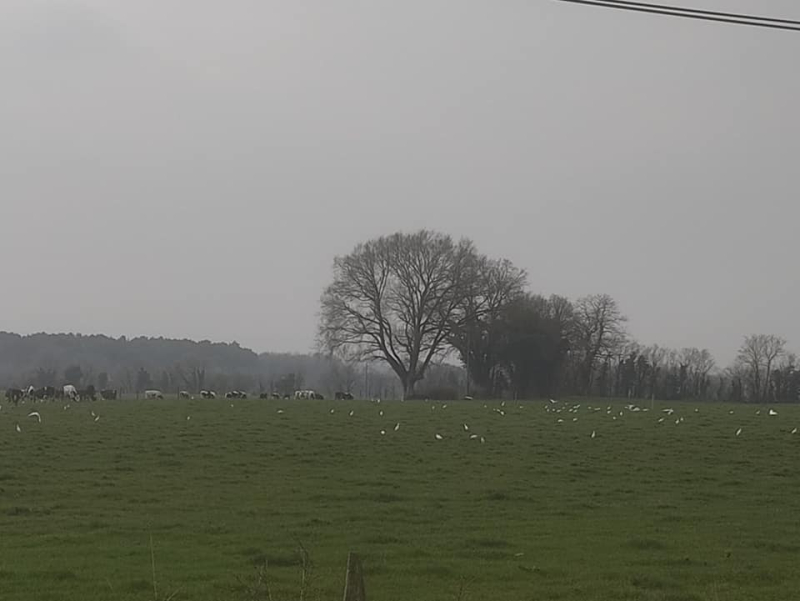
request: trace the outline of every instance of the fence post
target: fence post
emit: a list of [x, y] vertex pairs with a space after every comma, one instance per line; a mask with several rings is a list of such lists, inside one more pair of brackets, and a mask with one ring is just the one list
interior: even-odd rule
[[344, 595], [344, 601], [366, 601], [366, 596], [364, 584], [363, 571], [360, 559], [355, 553], [350, 552], [348, 555]]

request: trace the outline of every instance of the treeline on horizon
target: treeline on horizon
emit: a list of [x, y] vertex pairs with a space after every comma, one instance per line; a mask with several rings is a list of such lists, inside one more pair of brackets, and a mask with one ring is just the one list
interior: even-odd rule
[[[234, 342], [229, 343], [155, 337], [115, 338], [103, 335], [86, 335], [71, 333], [23, 335], [0, 331], [0, 389], [51, 386], [61, 386], [68, 383], [80, 387], [92, 385], [98, 389], [113, 388], [124, 394], [135, 394], [154, 387], [171, 394], [184, 390], [196, 393], [203, 389], [219, 391], [242, 390], [253, 393], [276, 392], [287, 394], [306, 387], [331, 395], [336, 391], [351, 392], [363, 397], [395, 398], [399, 396], [399, 388], [393, 375], [380, 366], [359, 365], [319, 354], [257, 353]], [[462, 369], [449, 365], [435, 367], [431, 375], [431, 385], [457, 388], [463, 378]]]
[[545, 297], [529, 290], [528, 274], [508, 260], [491, 258], [479, 252], [473, 241], [425, 229], [412, 233], [399, 232], [359, 243], [349, 254], [335, 258], [331, 283], [325, 288], [320, 303], [319, 343], [328, 352], [339, 356], [380, 362], [390, 367], [402, 385], [404, 398], [420, 397], [431, 365], [444, 356], [458, 357], [468, 373], [475, 396], [523, 399], [556, 395], [674, 400], [712, 400], [742, 402], [797, 402], [800, 378], [795, 354], [788, 351], [786, 340], [771, 334], [746, 335], [733, 365], [721, 369], [706, 348], [671, 349], [635, 342], [626, 329], [627, 320], [615, 299], [606, 294], [589, 294], [573, 300], [557, 295]]

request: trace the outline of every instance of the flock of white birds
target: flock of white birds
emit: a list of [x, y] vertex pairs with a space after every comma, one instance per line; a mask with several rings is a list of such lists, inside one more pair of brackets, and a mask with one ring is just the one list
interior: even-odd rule
[[[576, 404], [549, 399], [549, 403], [545, 403], [544, 408], [545, 412], [556, 416], [555, 425], [565, 424], [565, 418], [574, 422], [579, 422], [578, 414], [582, 409], [586, 412], [603, 414], [610, 417], [613, 422], [625, 416], [626, 412], [631, 413], [648, 413], [651, 409], [628, 403], [620, 410], [609, 405], [604, 408], [596, 406]], [[674, 423], [677, 427], [685, 421], [685, 417], [675, 415], [676, 411], [672, 408], [665, 408], [659, 412], [664, 414], [654, 421], [658, 424], [663, 424], [674, 418]], [[478, 441], [482, 444], [486, 442], [485, 437], [472, 431], [467, 423], [463, 423], [463, 434], [467, 435], [469, 439]], [[492, 412], [504, 418], [506, 414], [506, 401], [501, 401], [499, 407], [490, 408]], [[42, 424], [42, 414], [38, 411], [32, 411], [26, 416], [36, 420], [38, 424]], [[434, 434], [435, 441], [442, 441], [446, 439], [446, 435], [438, 432]], [[100, 416], [90, 409], [89, 414], [94, 422], [99, 422]], [[778, 416], [778, 412], [771, 408], [766, 411], [766, 416], [773, 417]], [[734, 433], [737, 438], [743, 433], [743, 427], [739, 427]], [[391, 430], [395, 432], [399, 431], [401, 425], [398, 421]], [[23, 429], [17, 421], [15, 427], [16, 432], [22, 433]], [[387, 436], [387, 429], [380, 429], [380, 436]], [[72, 404], [65, 404], [62, 409], [66, 411], [71, 408]], [[597, 430], [592, 430], [590, 437], [594, 439], [597, 435]], [[755, 416], [762, 416], [762, 409], [756, 409]], [[438, 408], [446, 411], [448, 404], [441, 404]], [[430, 408], [432, 412], [437, 409], [437, 404], [431, 404]], [[276, 414], [284, 414], [284, 409], [278, 408]], [[356, 410], [350, 410], [348, 416], [353, 417]], [[384, 417], [384, 412], [381, 408], [378, 413], [380, 417]], [[793, 436], [799, 429], [795, 428], [790, 431]], [[336, 408], [330, 408], [330, 414], [335, 414]], [[700, 413], [700, 408], [694, 408], [694, 414]], [[735, 410], [729, 410], [728, 415], [735, 415]], [[380, 398], [371, 402], [381, 404]], [[483, 404], [484, 409], [490, 409], [489, 405]], [[524, 409], [525, 405], [518, 405], [520, 410]], [[192, 416], [187, 416], [185, 421], [190, 421]], [[4, 408], [0, 404], [0, 412]]]

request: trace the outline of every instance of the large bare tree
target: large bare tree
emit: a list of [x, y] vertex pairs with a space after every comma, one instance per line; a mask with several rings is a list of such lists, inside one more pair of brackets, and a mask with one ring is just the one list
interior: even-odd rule
[[773, 335], [757, 334], [746, 337], [738, 353], [737, 362], [744, 367], [749, 388], [750, 397], [753, 402], [759, 403], [768, 400], [771, 376], [777, 359], [784, 355], [786, 342], [783, 338]]
[[574, 305], [574, 327], [571, 351], [576, 354], [580, 367], [580, 384], [585, 394], [590, 394], [593, 382], [595, 370], [600, 360], [609, 358], [621, 351], [626, 339], [624, 325], [627, 319], [621, 312], [616, 301], [607, 294], [595, 294], [579, 298]]
[[460, 322], [468, 317], [463, 309], [467, 304], [464, 300], [474, 292], [476, 276], [481, 259], [469, 240], [456, 241], [444, 234], [423, 230], [412, 234], [397, 233], [360, 244], [349, 254], [334, 259], [333, 281], [322, 294], [318, 343], [327, 352], [345, 354], [356, 359], [382, 361], [388, 364], [401, 381], [404, 399], [414, 394], [415, 385], [422, 379], [434, 358], [445, 353], [447, 339], [455, 320]]

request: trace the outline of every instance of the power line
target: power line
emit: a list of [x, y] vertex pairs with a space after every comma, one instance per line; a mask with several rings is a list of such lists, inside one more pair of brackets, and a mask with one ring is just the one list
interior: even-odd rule
[[665, 5], [617, 0], [555, 0], [560, 2], [564, 2], [654, 14], [733, 24], [754, 26], [758, 27], [794, 31], [800, 31], [800, 21], [754, 16], [744, 14], [728, 13], [677, 7]]

